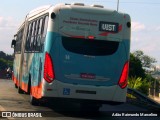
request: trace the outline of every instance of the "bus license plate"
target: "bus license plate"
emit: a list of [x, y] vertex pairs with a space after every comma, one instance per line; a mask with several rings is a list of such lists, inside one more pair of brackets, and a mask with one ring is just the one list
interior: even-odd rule
[[80, 76], [81, 78], [88, 79], [95, 79], [95, 76], [97, 75], [90, 73], [81, 73]]

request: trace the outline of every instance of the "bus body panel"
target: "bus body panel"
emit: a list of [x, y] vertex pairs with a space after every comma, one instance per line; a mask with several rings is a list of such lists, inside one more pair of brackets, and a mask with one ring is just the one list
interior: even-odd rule
[[44, 88], [46, 89], [43, 89], [42, 94], [43, 97], [52, 98], [50, 97], [61, 98], [66, 98], [79, 99], [90, 100], [94, 100], [110, 102], [110, 101], [117, 102], [125, 102], [126, 100], [126, 94], [127, 88], [123, 89], [122, 89], [117, 85], [110, 86], [106, 87], [107, 86], [102, 86], [84, 85], [78, 85], [61, 82], [58, 80], [56, 80], [52, 83], [51, 84], [45, 83], [45, 79], [44, 81]]
[[[87, 10], [86, 13], [78, 11], [76, 11], [73, 9], [62, 9], [58, 15], [59, 19], [59, 31], [62, 35], [70, 37], [82, 37], [86, 38], [89, 36], [93, 36], [97, 39], [105, 40], [120, 41], [121, 41], [123, 36], [124, 18], [123, 14], [118, 14], [118, 13], [114, 11], [109, 14], [95, 14], [95, 10], [91, 11], [94, 13], [88, 14]], [[98, 9], [99, 11], [101, 10], [99, 9]]]
[[17, 87], [18, 85], [19, 87], [19, 73], [20, 69], [19, 71], [21, 64], [21, 54], [15, 54], [14, 58], [13, 67], [13, 74], [12, 79]]

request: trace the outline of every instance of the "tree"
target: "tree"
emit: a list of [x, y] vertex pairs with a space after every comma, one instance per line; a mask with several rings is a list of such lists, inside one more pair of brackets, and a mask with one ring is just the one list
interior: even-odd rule
[[128, 86], [134, 89], [136, 89], [141, 92], [147, 95], [148, 95], [149, 91], [149, 87], [153, 86], [154, 81], [155, 81], [153, 77], [149, 74], [145, 73], [145, 69], [143, 68], [149, 68], [153, 66], [153, 63], [156, 63], [156, 60], [153, 58], [149, 56], [144, 54], [143, 51], [137, 50], [139, 51], [135, 51], [135, 52], [130, 54], [130, 64], [129, 73]]
[[135, 89], [144, 94], [147, 95], [149, 94], [149, 88], [151, 84], [147, 79], [143, 79], [140, 77], [135, 78], [137, 77], [130, 77], [128, 80], [128, 86], [131, 88]]
[[11, 55], [9, 55], [5, 53], [2, 51], [0, 51], [0, 70], [4, 70], [9, 67], [12, 68], [13, 64], [13, 56]]
[[4, 58], [0, 58], [0, 70], [4, 70], [9, 67], [12, 68], [13, 64], [13, 61], [2, 59]]
[[128, 81], [128, 85], [130, 88], [137, 89], [142, 85], [141, 80], [143, 79], [141, 77], [135, 78], [137, 77], [130, 77]]
[[144, 54], [143, 51], [139, 50], [136, 51], [132, 54], [141, 61], [142, 65], [142, 67], [147, 68], [152, 68], [150, 67], [155, 66], [153, 64], [157, 62], [156, 59]]
[[138, 77], [145, 78], [145, 71], [142, 67], [142, 64], [139, 58], [137, 57], [135, 57], [135, 55], [131, 53], [130, 55], [130, 59], [129, 72], [129, 77]]

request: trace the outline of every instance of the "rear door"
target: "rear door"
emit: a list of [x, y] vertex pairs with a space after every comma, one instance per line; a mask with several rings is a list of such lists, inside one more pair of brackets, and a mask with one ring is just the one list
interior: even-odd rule
[[92, 40], [79, 38], [63, 37], [58, 37], [60, 38], [56, 39], [59, 44], [59, 50], [60, 56], [59, 60], [60, 72], [56, 78], [61, 81], [66, 83], [79, 84], [91, 85], [100, 86], [109, 86], [117, 84], [118, 81], [121, 74], [122, 69], [126, 59], [125, 52], [125, 48], [123, 42], [118, 42], [102, 40], [95, 40], [97, 39]]

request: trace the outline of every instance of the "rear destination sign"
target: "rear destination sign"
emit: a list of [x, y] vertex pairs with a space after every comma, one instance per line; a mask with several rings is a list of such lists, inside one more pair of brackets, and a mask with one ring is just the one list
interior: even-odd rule
[[119, 24], [118, 23], [108, 22], [100, 21], [99, 24], [99, 31], [103, 31], [108, 32], [117, 33], [118, 32], [118, 28]]

